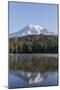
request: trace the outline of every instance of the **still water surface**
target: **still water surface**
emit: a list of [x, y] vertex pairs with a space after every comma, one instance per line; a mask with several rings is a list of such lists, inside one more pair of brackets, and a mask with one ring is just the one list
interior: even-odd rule
[[[11, 54], [9, 55], [9, 60], [10, 61], [9, 64], [12, 64], [13, 65], [13, 63], [12, 63], [14, 61], [16, 62], [17, 61], [18, 62], [18, 65], [15, 64], [14, 68], [13, 67], [9, 67], [9, 77], [8, 77], [8, 81], [9, 81], [9, 88], [21, 88], [22, 87], [24, 88], [24, 87], [36, 87], [36, 86], [53, 86], [54, 85], [55, 86], [55, 85], [58, 85], [58, 71], [57, 68], [55, 66], [56, 66], [57, 63], [58, 61], [58, 55], [57, 54], [18, 54], [16, 55], [16, 54]], [[27, 61], [28, 65], [30, 65], [29, 67], [31, 66], [31, 68], [28, 70], [25, 67], [24, 69], [21, 69], [21, 67], [18, 68], [16, 67], [15, 66], [18, 66], [20, 62], [20, 65], [21, 65], [22, 61], [24, 61], [24, 63], [23, 63], [24, 66], [24, 63], [26, 63]], [[48, 67], [49, 69], [46, 68], [46, 69], [44, 69], [47, 65], [48, 64], [52, 62], [52, 64], [55, 68], [54, 70], [53, 67], [52, 68], [50, 66]], [[36, 65], [36, 68], [35, 68], [36, 70], [33, 69], [34, 70], [34, 72], [31, 71], [31, 68], [33, 68], [33, 66], [34, 64]], [[46, 66], [44, 66], [44, 68], [42, 69], [43, 71], [40, 72], [40, 68], [42, 68], [43, 67], [43, 65], [45, 65], [46, 64]], [[34, 60], [38, 62], [37, 65], [34, 63]], [[33, 65], [30, 65], [31, 62], [33, 61]], [[40, 65], [40, 67], [37, 66], [37, 65]], [[36, 68], [38, 68], [38, 71], [36, 71], [37, 69]], [[48, 63], [48, 60], [49, 60], [49, 63]], [[38, 64], [40, 62], [41, 64]], [[41, 62], [43, 60], [43, 62]], [[50, 62], [50, 61], [52, 61]], [[44, 63], [46, 63], [44, 64]], [[38, 60], [38, 61], [37, 60]], [[31, 62], [30, 61], [31, 61]], [[16, 68], [17, 68], [17, 69]], [[26, 70], [25, 69], [26, 69]], [[47, 70], [46, 69], [47, 69]], [[29, 70], [30, 70], [30, 71]], [[45, 70], [45, 71], [44, 71]]]

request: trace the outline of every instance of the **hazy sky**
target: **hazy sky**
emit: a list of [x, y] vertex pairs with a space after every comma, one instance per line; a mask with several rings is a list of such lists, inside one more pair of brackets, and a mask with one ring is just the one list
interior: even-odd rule
[[18, 31], [29, 24], [38, 25], [39, 25], [48, 29], [48, 31], [55, 32], [56, 34], [58, 30], [57, 29], [58, 24], [57, 23], [57, 5], [46, 4], [42, 4], [30, 3], [24, 3], [18, 2], [20, 3], [14, 2], [9, 2], [9, 33], [17, 32]]

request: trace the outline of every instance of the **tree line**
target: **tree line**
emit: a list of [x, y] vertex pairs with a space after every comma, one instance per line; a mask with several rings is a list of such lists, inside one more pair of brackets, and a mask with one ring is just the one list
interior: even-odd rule
[[48, 35], [30, 35], [22, 37], [17, 37], [9, 38], [9, 53], [58, 53], [58, 36]]

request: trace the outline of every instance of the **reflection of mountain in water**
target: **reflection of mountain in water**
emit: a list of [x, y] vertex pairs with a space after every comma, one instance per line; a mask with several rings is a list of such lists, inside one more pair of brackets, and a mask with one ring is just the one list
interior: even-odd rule
[[40, 72], [31, 72], [19, 71], [14, 72], [16, 71], [12, 72], [13, 74], [21, 78], [23, 78], [21, 79], [30, 84], [35, 84], [40, 82], [44, 80], [43, 79], [47, 78], [48, 74], [48, 73], [41, 74]]
[[[24, 88], [24, 87], [32, 87], [33, 86], [34, 87], [34, 86], [51, 86], [51, 85], [54, 85], [55, 86], [55, 85], [58, 85], [58, 73], [57, 72], [45, 72], [45, 73], [40, 73], [39, 75], [37, 72], [36, 73], [37, 73], [37, 76], [36, 75], [35, 76], [29, 72], [27, 72], [26, 73], [22, 71], [20, 72], [20, 71], [9, 71], [9, 77], [8, 77], [9, 79], [8, 80], [9, 80], [9, 88], [11, 89], [11, 88], [18, 88], [18, 87], [20, 88], [23, 87]], [[33, 81], [32, 83], [29, 83], [29, 80], [32, 80]], [[38, 76], [40, 77], [40, 81], [37, 79]], [[34, 82], [34, 80], [36, 80], [37, 79], [37, 82]], [[29, 77], [31, 77], [30, 79]], [[34, 78], [34, 80], [32, 78]], [[31, 76], [32, 75], [32, 77]], [[39, 81], [39, 82], [38, 81]]]
[[39, 82], [43, 80], [42, 75], [41, 77], [41, 73], [37, 72], [39, 73], [26, 72], [21, 71], [20, 73], [25, 80], [30, 84], [34, 83], [32, 84]]
[[8, 76], [9, 80], [8, 78], [9, 82], [9, 88], [25, 87], [29, 87], [40, 86], [45, 86], [58, 85], [58, 54], [10, 54], [9, 57], [9, 78]]

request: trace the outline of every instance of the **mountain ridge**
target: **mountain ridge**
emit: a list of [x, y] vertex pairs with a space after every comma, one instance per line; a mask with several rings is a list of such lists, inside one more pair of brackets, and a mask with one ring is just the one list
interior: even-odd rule
[[9, 37], [20, 37], [30, 35], [41, 35], [39, 34], [48, 35], [56, 35], [56, 34], [52, 32], [48, 32], [48, 30], [47, 29], [42, 27], [38, 25], [36, 25], [28, 24], [27, 26], [20, 30], [16, 32], [9, 34]]

